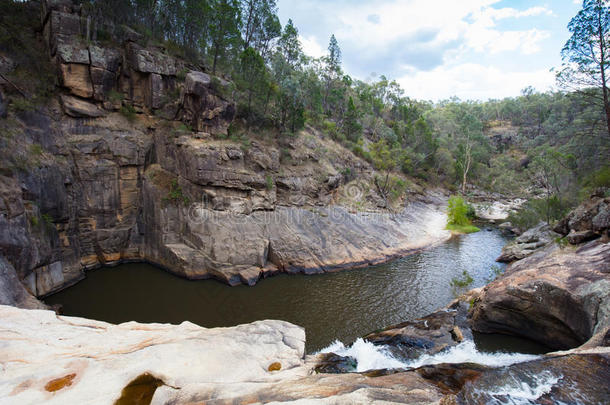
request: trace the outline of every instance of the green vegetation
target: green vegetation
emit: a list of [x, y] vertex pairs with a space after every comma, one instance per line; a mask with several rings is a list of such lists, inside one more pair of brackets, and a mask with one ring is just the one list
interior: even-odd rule
[[473, 212], [473, 208], [465, 202], [463, 198], [456, 196], [451, 196], [448, 201], [448, 208], [447, 212], [448, 218], [446, 229], [454, 232], [465, 233], [471, 233], [478, 232], [480, 229], [472, 225], [472, 224], [468, 214]]
[[44, 223], [46, 228], [49, 229], [53, 226], [53, 218], [48, 214], [42, 214], [41, 217]]
[[451, 283], [450, 283], [452, 287], [457, 288], [464, 288], [468, 286], [473, 283], [473, 279], [471, 275], [465, 270], [464, 269], [461, 276], [452, 278]]
[[137, 113], [136, 112], [135, 108], [131, 105], [127, 104], [120, 107], [120, 113], [130, 121], [134, 121], [136, 118]]
[[13, 1], [1, 0], [0, 5], [0, 54], [9, 55], [13, 63], [14, 70], [4, 73], [1, 81], [7, 81], [7, 85], [3, 86], [7, 91], [13, 109], [18, 112], [33, 110], [40, 104], [47, 102], [49, 98], [55, 94], [57, 77], [54, 67], [49, 60], [47, 51], [42, 41], [39, 40], [40, 22], [40, 3], [32, 1]]
[[30, 145], [30, 153], [31, 153], [36, 156], [40, 156], [43, 152], [43, 149], [41, 145], [36, 143]]
[[457, 233], [465, 234], [479, 232], [480, 230], [479, 228], [473, 225], [464, 225], [448, 224], [445, 229]]
[[503, 275], [504, 270], [503, 268], [497, 265], [492, 265], [490, 269], [492, 274], [490, 276], [486, 281], [487, 284], [492, 282], [498, 278], [502, 273]]
[[[330, 35], [327, 54], [317, 59], [304, 55], [297, 26], [289, 19], [283, 28], [278, 17], [276, 0], [207, 0], [185, 1], [163, 0], [79, 0], [82, 17], [90, 19], [89, 32], [83, 33], [89, 41], [123, 41], [125, 24], [144, 34], [142, 45], [152, 44], [187, 59], [185, 66], [205, 66], [205, 70], [213, 73], [212, 86], [221, 97], [237, 101], [237, 124], [230, 127], [230, 134], [247, 151], [251, 137], [263, 133], [277, 138], [283, 164], [293, 162], [286, 148], [289, 138], [307, 126], [336, 141], [373, 165], [378, 172], [374, 179], [377, 190], [387, 204], [400, 199], [410, 183], [404, 177], [434, 185], [440, 185], [465, 195], [474, 187], [511, 196], [527, 196], [530, 202], [510, 219], [518, 226], [534, 225], [540, 221], [553, 222], [598, 187], [608, 187], [610, 176], [610, 97], [606, 81], [609, 55], [607, 36], [610, 32], [610, 14], [607, 2], [584, 0], [582, 9], [568, 27], [572, 35], [562, 50], [563, 63], [557, 77], [563, 91], [539, 93], [528, 87], [517, 97], [481, 102], [465, 101], [454, 98], [433, 103], [411, 99], [396, 81], [380, 75], [366, 82], [351, 77], [343, 71], [340, 45], [334, 35]], [[52, 68], [40, 62], [48, 60], [37, 38], [39, 5], [35, 2], [3, 1], [0, 5], [0, 52], [22, 56], [10, 78], [17, 85], [8, 96], [14, 111], [23, 112], [36, 107], [29, 96], [35, 93], [40, 100], [52, 94], [56, 79]], [[475, 231], [470, 222], [450, 221], [448, 230]], [[136, 110], [126, 104], [119, 111], [130, 120], [136, 119]], [[123, 94], [110, 92], [110, 100], [122, 101]], [[179, 81], [185, 80], [186, 69], [175, 74]], [[170, 93], [168, 102], [178, 94]]]
[[177, 205], [181, 203], [188, 205], [190, 201], [188, 197], [184, 195], [180, 185], [176, 179], [172, 179], [170, 186], [170, 189], [167, 196], [163, 198], [163, 202], [170, 202]]
[[560, 248], [564, 248], [569, 245], [569, 242], [566, 237], [556, 237], [554, 241]]
[[274, 182], [273, 177], [269, 174], [267, 174], [265, 178], [266, 182], [266, 187], [268, 191], [270, 191], [272, 190], [274, 186]]
[[123, 101], [124, 97], [123, 93], [121, 93], [115, 90], [110, 90], [107, 95], [108, 99], [112, 102], [114, 103], [118, 103]]

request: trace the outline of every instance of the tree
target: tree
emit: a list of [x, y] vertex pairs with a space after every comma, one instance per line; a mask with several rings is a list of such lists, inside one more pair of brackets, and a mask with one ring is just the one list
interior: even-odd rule
[[210, 21], [213, 21], [210, 28], [212, 67], [212, 73], [215, 74], [220, 60], [226, 57], [227, 52], [236, 48], [239, 38], [240, 10], [236, 0], [216, 0], [213, 4]]
[[381, 139], [380, 141], [370, 144], [370, 153], [373, 165], [376, 169], [385, 173], [384, 177], [375, 176], [374, 182], [380, 195], [383, 197], [386, 205], [391, 194], [397, 194], [396, 192], [404, 188], [405, 184], [400, 180], [390, 175], [396, 169], [398, 162], [399, 151], [389, 147], [385, 139]]
[[300, 67], [302, 59], [302, 48], [298, 36], [298, 31], [291, 19], [289, 19], [279, 40], [279, 49], [285, 61], [291, 69], [296, 69]]
[[362, 127], [358, 121], [359, 119], [359, 114], [352, 97], [350, 97], [348, 103], [347, 110], [345, 114], [344, 125], [344, 132], [347, 139], [353, 142], [357, 142], [361, 135]]
[[557, 76], [559, 84], [565, 88], [581, 91], [602, 102], [607, 124], [608, 136], [610, 136], [610, 97], [608, 85], [608, 68], [610, 61], [608, 43], [610, 32], [610, 10], [608, 0], [584, 0], [582, 10], [570, 21], [568, 28], [572, 34], [562, 50], [563, 65]]
[[570, 205], [566, 200], [566, 192], [571, 185], [572, 171], [574, 165], [572, 156], [564, 154], [551, 147], [543, 146], [535, 150], [535, 155], [529, 169], [529, 176], [532, 182], [538, 187], [545, 191], [544, 204], [539, 208], [547, 223], [560, 218], [565, 214], [566, 206]]
[[323, 104], [324, 112], [329, 116], [333, 115], [338, 107], [344, 104], [344, 88], [343, 83], [341, 80], [342, 73], [341, 66], [341, 51], [337, 41], [333, 33], [330, 39], [328, 48], [329, 54], [322, 58], [325, 65], [321, 73], [324, 84]]
[[253, 48], [249, 47], [245, 51], [241, 53], [238, 75], [238, 83], [241, 88], [245, 90], [245, 109], [248, 128], [251, 124], [254, 108], [259, 115], [265, 110], [267, 100], [262, 98], [268, 93], [270, 86], [267, 70], [262, 56]]
[[333, 33], [329, 41], [328, 52], [329, 50], [328, 58], [328, 64], [331, 71], [338, 73], [340, 73], [341, 69], [341, 51], [339, 47], [338, 43]]
[[271, 40], [280, 36], [281, 32], [281, 26], [277, 17], [277, 6], [275, 0], [241, 0], [242, 8], [242, 26], [243, 48], [244, 51], [251, 47], [257, 51], [263, 56], [268, 52], [268, 47]]

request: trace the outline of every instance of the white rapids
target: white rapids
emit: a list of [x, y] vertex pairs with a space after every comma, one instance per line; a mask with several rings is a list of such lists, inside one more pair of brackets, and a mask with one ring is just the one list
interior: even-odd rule
[[347, 348], [341, 341], [336, 341], [319, 352], [326, 353], [331, 352], [341, 356], [351, 356], [357, 360], [357, 372], [380, 369], [415, 368], [427, 365], [446, 363], [473, 363], [493, 367], [500, 367], [533, 360], [540, 358], [540, 356], [517, 353], [506, 353], [502, 352], [488, 353], [478, 351], [473, 341], [465, 341], [449, 349], [433, 355], [423, 355], [413, 360], [403, 361], [394, 357], [385, 346], [377, 346], [360, 338]]

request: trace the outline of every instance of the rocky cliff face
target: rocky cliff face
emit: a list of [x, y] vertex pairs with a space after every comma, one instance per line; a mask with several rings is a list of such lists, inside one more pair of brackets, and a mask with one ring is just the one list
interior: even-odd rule
[[[607, 220], [610, 212], [608, 198], [594, 197], [577, 208], [556, 226], [555, 230], [568, 237], [566, 243], [558, 243], [550, 239], [539, 243], [537, 251], [530, 247], [526, 253], [530, 256], [509, 265], [504, 275], [484, 288], [481, 295], [475, 300], [471, 315], [473, 328], [482, 332], [497, 332], [523, 336], [543, 343], [550, 347], [564, 349], [579, 346], [591, 340], [604, 341], [610, 332], [610, 245], [608, 241], [608, 232], [610, 225]], [[528, 239], [540, 233], [540, 227], [523, 234], [520, 238]], [[590, 235], [586, 238], [569, 238], [579, 233]], [[523, 245], [535, 245], [534, 241], [521, 240]]]
[[[140, 36], [125, 27], [120, 42], [104, 43], [88, 40], [87, 23], [71, 1], [43, 1], [41, 17], [45, 47], [58, 76], [59, 89], [46, 105], [25, 109], [12, 108], [8, 118], [0, 121], [2, 136], [0, 183], [0, 254], [9, 265], [2, 267], [36, 296], [41, 297], [78, 281], [86, 269], [128, 261], [149, 261], [188, 278], [216, 278], [230, 284], [253, 284], [260, 278], [279, 272], [321, 272], [376, 263], [446, 239], [442, 194], [413, 195], [395, 214], [358, 212], [361, 207], [376, 207], [379, 198], [370, 186], [373, 173], [370, 165], [310, 128], [286, 142], [260, 137], [255, 140], [226, 139], [235, 114], [231, 83], [203, 72], [157, 47], [144, 45]], [[5, 303], [21, 302], [7, 296]]]

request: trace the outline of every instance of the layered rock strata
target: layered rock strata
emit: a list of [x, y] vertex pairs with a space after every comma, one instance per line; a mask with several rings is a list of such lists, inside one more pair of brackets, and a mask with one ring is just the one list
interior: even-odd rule
[[[594, 197], [578, 207], [555, 227], [556, 231], [569, 236], [579, 232], [593, 234], [592, 241], [571, 240], [576, 244], [557, 242], [546, 242], [529, 256], [508, 266], [504, 275], [484, 288], [472, 311], [472, 324], [474, 329], [483, 332], [499, 332], [523, 336], [543, 343], [550, 347], [564, 349], [579, 346], [594, 338], [598, 341], [603, 341], [610, 327], [610, 245], [607, 238], [610, 225], [607, 220], [610, 205], [608, 198]], [[524, 235], [535, 235], [540, 232], [527, 231]]]
[[[214, 278], [230, 284], [253, 284], [261, 278], [280, 272], [316, 273], [378, 263], [445, 240], [450, 235], [444, 231], [443, 195], [412, 192], [398, 211], [363, 212], [362, 205], [375, 207], [376, 193], [368, 187], [374, 174], [369, 164], [310, 128], [286, 141], [257, 137], [253, 139], [227, 140], [228, 129], [236, 117], [231, 83], [171, 55], [162, 47], [148, 46], [141, 37], [124, 27], [113, 27], [112, 31], [122, 30], [115, 40], [102, 43], [92, 38], [88, 20], [80, 8], [68, 0], [42, 2], [41, 22], [49, 56], [59, 75], [59, 93], [44, 106], [12, 112], [9, 119], [0, 121], [0, 131], [10, 135], [1, 139], [0, 196], [0, 256], [6, 260], [6, 280], [18, 279], [33, 296], [43, 297], [80, 280], [87, 269], [129, 261], [148, 261], [189, 279]], [[6, 292], [4, 303], [22, 302]]]

